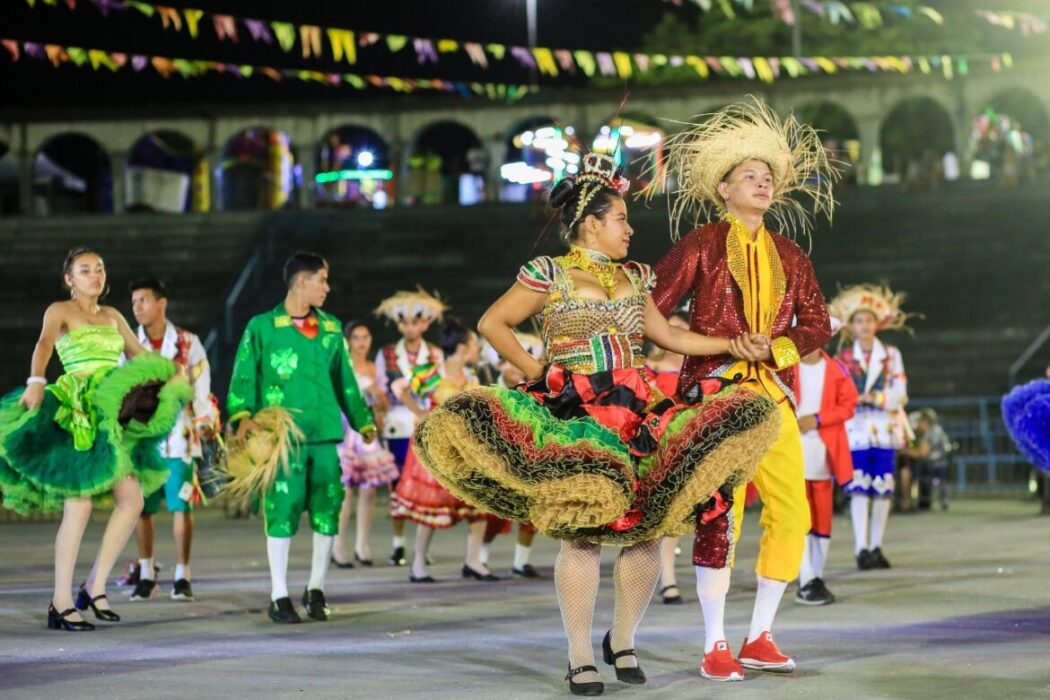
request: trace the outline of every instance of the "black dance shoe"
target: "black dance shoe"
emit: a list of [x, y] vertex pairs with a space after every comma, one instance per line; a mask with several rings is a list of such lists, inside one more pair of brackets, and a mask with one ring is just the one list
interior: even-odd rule
[[109, 622], [119, 622], [121, 618], [118, 614], [111, 610], [98, 608], [96, 604], [99, 600], [109, 600], [105, 594], [93, 597], [89, 595], [83, 586], [81, 585], [75, 605], [78, 610], [85, 611], [90, 608], [97, 619]]
[[372, 559], [365, 559], [360, 556], [355, 550], [354, 554], [354, 558], [356, 562], [366, 567], [371, 567], [375, 565]]
[[603, 640], [603, 658], [605, 663], [613, 666], [618, 680], [633, 685], [640, 685], [646, 683], [646, 676], [640, 667], [630, 667], [620, 668], [615, 665], [616, 659], [628, 656], [637, 656], [635, 649], [627, 649], [614, 653], [611, 647], [611, 631], [608, 631]]
[[331, 612], [327, 604], [324, 592], [318, 589], [305, 589], [303, 595], [302, 602], [309, 618], [318, 621], [328, 621]]
[[388, 565], [398, 567], [404, 566], [408, 563], [405, 557], [405, 548], [398, 546], [400, 547], [395, 547], [391, 555], [388, 560]]
[[295, 609], [290, 598], [286, 596], [270, 602], [268, 615], [273, 622], [280, 624], [293, 624], [302, 622], [301, 618]]
[[418, 577], [411, 573], [410, 572], [409, 579], [410, 583], [420, 583], [429, 584], [438, 582], [434, 578], [429, 575]]
[[[661, 596], [663, 604], [667, 605], [678, 604], [683, 604], [683, 599], [676, 584], [671, 584], [660, 589], [659, 593]], [[672, 593], [667, 593], [673, 589]]]
[[48, 609], [48, 620], [47, 625], [48, 629], [60, 630], [73, 632], [82, 631], [90, 631], [95, 629], [94, 625], [86, 620], [76, 621], [72, 621], [66, 618], [71, 615], [77, 612], [76, 608], [70, 608], [60, 613], [56, 609], [52, 602]]
[[598, 696], [603, 694], [604, 690], [604, 684], [600, 681], [575, 683], [573, 679], [576, 675], [588, 672], [598, 673], [598, 669], [593, 665], [586, 665], [575, 668], [570, 667], [565, 679], [569, 681], [570, 692], [574, 695], [581, 696]]
[[859, 570], [869, 570], [877, 567], [871, 551], [864, 549], [859, 552], [856, 555], [857, 566]]
[[499, 581], [500, 578], [491, 573], [486, 574], [475, 570], [465, 563], [462, 568], [461, 573], [463, 578], [472, 578], [481, 581]]
[[822, 580], [818, 577], [811, 580], [804, 585], [798, 587], [796, 594], [796, 602], [803, 605], [818, 606], [831, 604], [835, 602], [835, 597], [826, 587]]
[[526, 578], [544, 578], [531, 564], [525, 564], [522, 568], [512, 567], [512, 575], [517, 577]]
[[888, 569], [892, 567], [889, 562], [882, 553], [881, 548], [878, 547], [873, 549], [870, 554], [872, 562], [872, 568], [883, 569]]
[[334, 555], [331, 558], [331, 563], [340, 569], [351, 569], [355, 568], [354, 563], [348, 561], [346, 562], [342, 562], [336, 559]]

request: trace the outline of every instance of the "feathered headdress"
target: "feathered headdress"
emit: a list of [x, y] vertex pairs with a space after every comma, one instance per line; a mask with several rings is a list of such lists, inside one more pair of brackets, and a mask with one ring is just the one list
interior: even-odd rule
[[396, 323], [407, 319], [424, 320], [430, 322], [441, 320], [445, 311], [449, 308], [438, 296], [429, 294], [420, 285], [415, 292], [402, 290], [385, 299], [375, 308], [373, 313], [378, 317], [384, 317]]
[[901, 308], [906, 295], [902, 292], [894, 292], [884, 283], [882, 284], [860, 284], [841, 289], [828, 306], [829, 315], [838, 320], [842, 325], [842, 333], [845, 338], [850, 336], [849, 324], [854, 314], [860, 311], [869, 311], [875, 316], [877, 331], [892, 330], [910, 330], [906, 325], [907, 320], [918, 315], [904, 312]]
[[772, 202], [768, 213], [781, 233], [797, 230], [807, 234], [811, 227], [810, 212], [795, 198], [801, 193], [813, 199], [813, 213], [823, 213], [831, 220], [834, 206], [832, 187], [840, 174], [831, 166], [816, 129], [790, 115], [782, 120], [770, 106], [752, 96], [749, 101], [732, 104], [712, 114], [700, 116], [698, 123], [686, 123], [685, 129], [668, 139], [667, 183], [653, 181], [645, 191], [650, 197], [666, 186], [673, 201], [671, 208], [672, 237], [677, 239], [680, 219], [691, 210], [696, 221], [725, 213], [725, 203], [718, 191], [718, 186], [733, 169], [747, 160], [760, 160], [769, 166], [775, 182]]

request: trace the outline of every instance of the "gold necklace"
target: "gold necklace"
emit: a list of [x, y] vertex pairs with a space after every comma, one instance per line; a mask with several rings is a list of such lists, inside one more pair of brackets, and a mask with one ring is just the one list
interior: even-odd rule
[[606, 292], [607, 296], [611, 299], [615, 294], [617, 287], [616, 273], [620, 267], [618, 263], [613, 263], [610, 257], [600, 252], [577, 246], [572, 246], [569, 253], [564, 257], [568, 268], [575, 267], [594, 276]]

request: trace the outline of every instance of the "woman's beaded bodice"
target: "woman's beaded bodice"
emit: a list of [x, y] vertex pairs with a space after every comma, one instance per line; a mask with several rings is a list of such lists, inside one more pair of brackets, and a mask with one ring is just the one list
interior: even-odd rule
[[111, 326], [88, 325], [75, 328], [56, 341], [55, 348], [62, 363], [64, 372], [68, 374], [79, 374], [92, 373], [98, 369], [116, 367], [124, 350], [124, 341], [117, 329]]
[[639, 263], [625, 263], [622, 268], [631, 283], [635, 293], [627, 297], [611, 300], [583, 299], [577, 294], [572, 278], [560, 258], [536, 258], [521, 269], [517, 280], [531, 289], [548, 293], [548, 301], [539, 315], [547, 360], [574, 372], [587, 374], [616, 369], [643, 367], [645, 360], [643, 349], [647, 294], [654, 280], [648, 267]]

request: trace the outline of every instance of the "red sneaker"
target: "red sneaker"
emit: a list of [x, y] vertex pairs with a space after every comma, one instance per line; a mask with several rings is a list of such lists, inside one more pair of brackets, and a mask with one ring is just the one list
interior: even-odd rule
[[703, 677], [711, 680], [724, 682], [744, 680], [744, 672], [742, 667], [733, 657], [728, 644], [725, 640], [719, 640], [715, 645], [713, 650], [705, 655], [700, 670]]
[[795, 670], [795, 662], [790, 657], [783, 655], [775, 643], [770, 632], [765, 630], [756, 641], [750, 642], [746, 640], [738, 656], [739, 663], [745, 668], [780, 673], [788, 673]]

